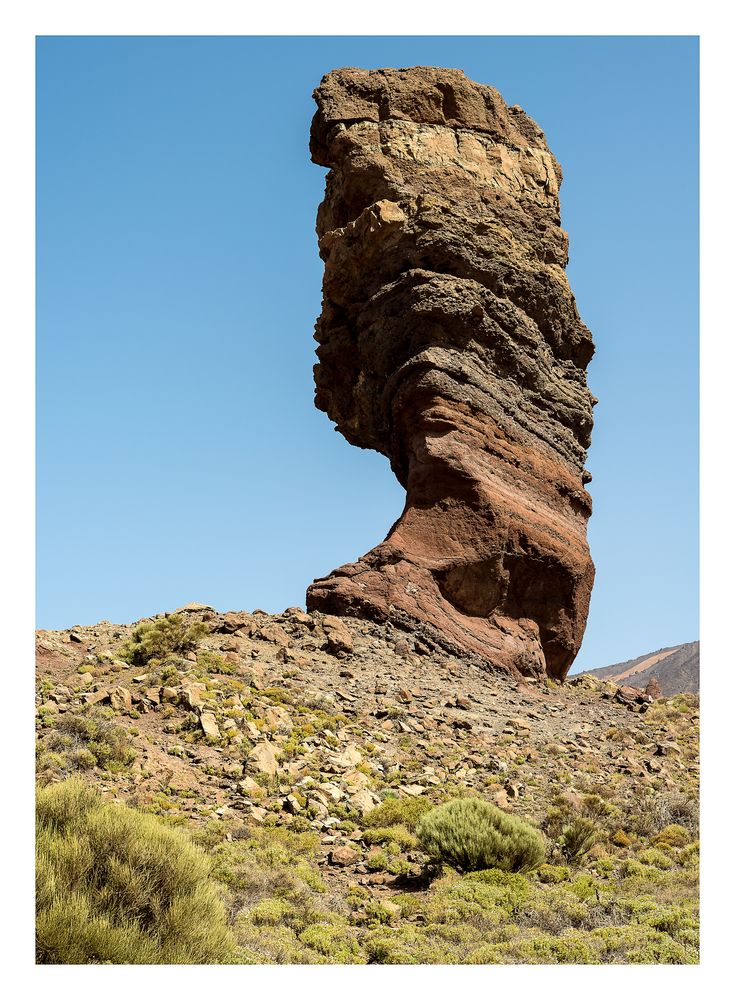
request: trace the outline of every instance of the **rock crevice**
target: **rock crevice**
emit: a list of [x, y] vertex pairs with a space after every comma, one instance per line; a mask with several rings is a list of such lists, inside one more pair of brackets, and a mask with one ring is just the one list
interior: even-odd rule
[[495, 89], [471, 82], [460, 71], [418, 67], [404, 70], [337, 70], [327, 75], [314, 95], [318, 107], [311, 133], [312, 160], [330, 169], [317, 219], [320, 254], [325, 264], [322, 313], [317, 323], [316, 401], [350, 443], [384, 453], [407, 493], [405, 509], [385, 540], [356, 563], [343, 566], [308, 588], [307, 606], [332, 614], [424, 623], [492, 666], [526, 675], [564, 677], [582, 641], [594, 572], [585, 536], [591, 505], [584, 466], [592, 425], [592, 398], [584, 372], [593, 352], [592, 336], [580, 318], [565, 273], [569, 249], [558, 211], [561, 170], [538, 127], [520, 108], [509, 108]]

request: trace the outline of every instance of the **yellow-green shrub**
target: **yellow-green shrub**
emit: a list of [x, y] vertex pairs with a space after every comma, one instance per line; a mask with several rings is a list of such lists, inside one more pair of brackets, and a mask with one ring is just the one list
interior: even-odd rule
[[544, 842], [539, 831], [520, 819], [507, 814], [492, 804], [480, 798], [454, 799], [429, 811], [420, 820], [416, 828], [416, 834], [426, 852], [433, 858], [445, 862], [460, 871], [472, 871], [491, 868], [519, 872], [530, 871], [543, 863], [546, 854]]
[[162, 660], [172, 654], [184, 654], [196, 648], [203, 637], [208, 631], [206, 624], [199, 622], [188, 623], [182, 615], [172, 614], [160, 619], [144, 622], [137, 626], [130, 641], [120, 650], [120, 656], [130, 664], [144, 665], [153, 660]]
[[36, 864], [37, 868], [37, 962], [44, 964], [201, 964], [231, 963], [237, 960], [234, 942], [227, 924], [224, 906], [210, 877], [210, 865], [204, 853], [182, 832], [167, 827], [154, 817], [120, 805], [106, 804], [97, 792], [76, 779], [38, 789], [37, 796]]
[[432, 808], [432, 802], [422, 797], [400, 799], [396, 798], [389, 798], [367, 813], [363, 820], [363, 825], [368, 828], [398, 826], [402, 826], [411, 831], [415, 829], [417, 824], [423, 815]]
[[[129, 733], [105, 717], [102, 711], [97, 712], [67, 713], [60, 717], [44, 742], [44, 749], [59, 755], [62, 773], [67, 774], [76, 770], [85, 770], [97, 766], [108, 771], [121, 771], [136, 759]], [[39, 770], [43, 770], [48, 764], [42, 757], [39, 761]]]

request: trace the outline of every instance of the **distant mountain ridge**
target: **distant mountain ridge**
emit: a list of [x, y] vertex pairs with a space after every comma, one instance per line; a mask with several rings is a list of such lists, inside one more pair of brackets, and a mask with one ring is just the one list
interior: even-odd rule
[[669, 697], [682, 692], [699, 693], [699, 640], [679, 645], [660, 649], [654, 652], [647, 653], [631, 660], [591, 670], [584, 671], [584, 673], [637, 687], [644, 688], [653, 677], [657, 679], [664, 696]]

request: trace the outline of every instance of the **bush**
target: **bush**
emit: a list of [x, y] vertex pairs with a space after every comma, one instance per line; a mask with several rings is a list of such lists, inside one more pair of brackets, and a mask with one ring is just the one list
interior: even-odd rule
[[398, 799], [394, 798], [387, 799], [365, 815], [362, 822], [366, 828], [400, 826], [404, 827], [409, 831], [415, 830], [417, 824], [423, 815], [432, 809], [432, 803], [423, 797]]
[[[419, 846], [417, 839], [404, 825], [398, 824], [393, 826], [383, 827], [373, 827], [365, 831], [362, 840], [368, 844], [395, 844], [399, 850], [412, 850]], [[341, 825], [344, 830], [345, 823]]]
[[445, 862], [461, 872], [493, 868], [515, 872], [529, 871], [544, 863], [546, 851], [541, 834], [534, 828], [520, 819], [509, 815], [490, 803], [480, 799], [469, 798], [453, 800], [426, 813], [416, 826], [416, 835], [430, 857]]
[[130, 641], [120, 650], [120, 656], [127, 662], [133, 665], [144, 665], [153, 660], [162, 660], [173, 654], [184, 654], [196, 648], [208, 630], [207, 625], [201, 622], [188, 623], [181, 615], [173, 614], [157, 620], [144, 622], [137, 626]]
[[659, 794], [651, 798], [636, 800], [632, 809], [629, 822], [633, 831], [642, 836], [652, 837], [658, 834], [669, 826], [674, 824], [683, 827], [691, 833], [696, 833], [699, 821], [698, 804], [695, 799], [682, 793]]
[[99, 711], [79, 714], [67, 713], [58, 720], [46, 739], [44, 749], [53, 753], [39, 756], [39, 771], [45, 771], [52, 763], [65, 777], [74, 771], [85, 770], [96, 767], [110, 771], [122, 771], [135, 759], [135, 752], [131, 745], [130, 735], [125, 729], [113, 723]]
[[565, 857], [570, 860], [578, 859], [588, 852], [598, 840], [599, 830], [594, 821], [585, 817], [579, 817], [563, 827], [559, 842]]
[[121, 805], [105, 804], [98, 792], [75, 779], [38, 789], [36, 812], [37, 931], [36, 950], [38, 964], [208, 964], [236, 962], [236, 950], [206, 856], [181, 832], [164, 826], [158, 819]]

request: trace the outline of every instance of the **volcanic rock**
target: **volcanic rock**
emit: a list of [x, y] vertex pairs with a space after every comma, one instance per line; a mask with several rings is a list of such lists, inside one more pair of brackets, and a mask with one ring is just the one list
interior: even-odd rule
[[407, 494], [404, 511], [384, 542], [358, 560], [313, 583], [307, 592], [307, 610], [369, 619], [415, 629], [449, 651], [470, 652], [486, 664], [518, 674], [564, 678], [582, 642], [594, 572], [585, 536], [591, 506], [584, 464], [592, 426], [592, 398], [584, 374], [594, 351], [590, 333], [581, 321], [565, 273], [568, 239], [560, 224], [558, 192], [562, 173], [538, 126], [519, 107], [508, 107], [495, 89], [471, 82], [461, 71], [418, 67], [369, 71], [345, 68], [328, 74], [314, 94], [318, 109], [311, 128], [312, 161], [330, 169], [317, 220], [320, 254], [325, 264], [322, 313], [317, 323], [316, 402], [350, 443], [384, 453]]

